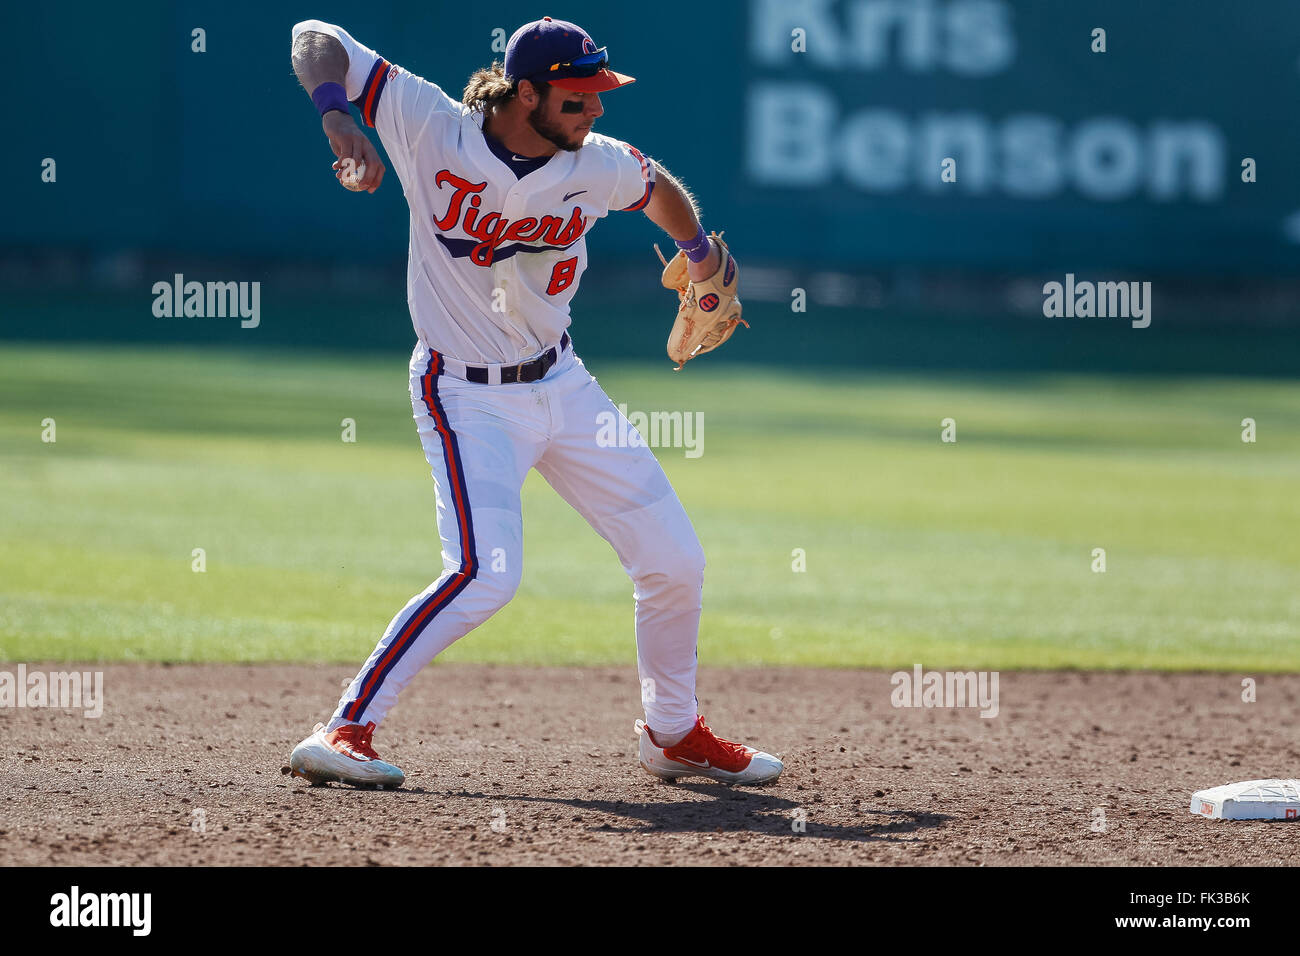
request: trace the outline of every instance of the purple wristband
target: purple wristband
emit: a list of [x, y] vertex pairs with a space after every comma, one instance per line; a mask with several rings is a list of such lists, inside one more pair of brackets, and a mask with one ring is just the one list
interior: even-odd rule
[[311, 94], [311, 98], [322, 117], [331, 110], [338, 110], [345, 113], [350, 111], [345, 89], [341, 84], [334, 82], [323, 82]]
[[683, 251], [691, 262], [698, 263], [704, 261], [710, 253], [711, 245], [701, 225], [696, 238], [684, 241], [674, 240], [675, 244]]

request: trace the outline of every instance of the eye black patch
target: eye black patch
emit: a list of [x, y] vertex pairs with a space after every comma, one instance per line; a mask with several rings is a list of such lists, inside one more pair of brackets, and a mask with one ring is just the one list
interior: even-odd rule
[[566, 101], [561, 102], [561, 113], [578, 113], [582, 112], [584, 104], [580, 101]]

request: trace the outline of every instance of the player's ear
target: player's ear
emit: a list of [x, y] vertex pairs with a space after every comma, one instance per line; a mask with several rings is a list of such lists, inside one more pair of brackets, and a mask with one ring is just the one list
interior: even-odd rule
[[530, 110], [534, 108], [540, 100], [540, 95], [537, 86], [529, 80], [525, 79], [520, 79], [517, 84], [517, 98], [522, 105]]

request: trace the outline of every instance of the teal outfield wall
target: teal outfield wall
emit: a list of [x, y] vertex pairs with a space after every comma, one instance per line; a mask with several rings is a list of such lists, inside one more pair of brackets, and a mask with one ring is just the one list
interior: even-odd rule
[[[0, 247], [71, 246], [98, 252], [124, 248], [183, 254], [390, 260], [405, 255], [406, 209], [395, 177], [375, 197], [349, 195], [335, 185], [318, 119], [289, 69], [290, 27], [311, 16], [341, 24], [392, 60], [457, 94], [470, 71], [494, 57], [493, 41], [542, 13], [581, 21], [639, 83], [607, 95], [598, 129], [639, 146], [689, 182], [703, 203], [709, 225], [727, 230], [751, 259], [826, 262], [840, 267], [953, 266], [981, 269], [1147, 269], [1176, 274], [1300, 274], [1299, 5], [1292, 0], [1230, 2], [1096, 0], [755, 0], [685, 4], [379, 2], [57, 3], [28, 6], [23, 34], [11, 37], [21, 137], [5, 151], [11, 186], [0, 226]], [[632, 214], [599, 225], [596, 238], [608, 255], [644, 257], [653, 231]], [[1106, 30], [1106, 53], [1091, 52], [1093, 28]], [[41, 161], [55, 160], [56, 182], [40, 183]], [[1258, 182], [1241, 181], [1245, 157], [1256, 160]], [[956, 182], [941, 181], [943, 159], [955, 159]], [[205, 30], [206, 52], [192, 52], [193, 29]]]

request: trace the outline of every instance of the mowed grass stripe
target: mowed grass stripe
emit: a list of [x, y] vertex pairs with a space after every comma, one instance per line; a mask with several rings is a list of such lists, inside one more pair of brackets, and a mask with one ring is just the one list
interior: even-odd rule
[[[1300, 666], [1299, 540], [1300, 386], [1287, 382], [1063, 376], [813, 376], [694, 363], [685, 369], [589, 362], [610, 395], [633, 410], [702, 412], [704, 455], [688, 459], [680, 447], [657, 450], [705, 545], [708, 563], [700, 658], [705, 665], [781, 663], [827, 666], [1045, 667], [1294, 670]], [[411, 418], [405, 358], [152, 349], [0, 348], [0, 655], [7, 659], [322, 660], [359, 664], [393, 613], [441, 569], [432, 486]], [[631, 586], [609, 547], [533, 473], [524, 487], [525, 577], [517, 600], [446, 654], [449, 659], [554, 664], [630, 664], [634, 659]], [[958, 443], [939, 443], [940, 420], [956, 419]], [[1241, 418], [1257, 419], [1259, 442], [1241, 443]], [[41, 419], [57, 420], [57, 443], [41, 443]], [[356, 420], [357, 443], [339, 440], [343, 418]], [[1107, 573], [1089, 570], [1097, 547], [1106, 548]], [[205, 549], [207, 572], [191, 571], [193, 548]]]

